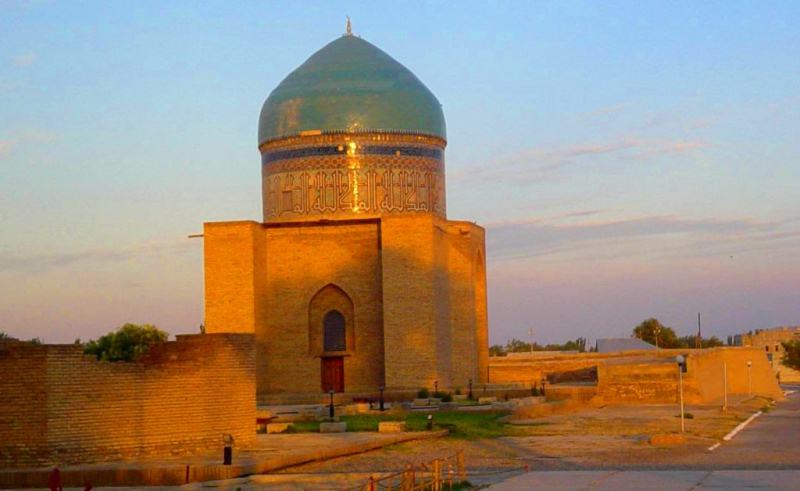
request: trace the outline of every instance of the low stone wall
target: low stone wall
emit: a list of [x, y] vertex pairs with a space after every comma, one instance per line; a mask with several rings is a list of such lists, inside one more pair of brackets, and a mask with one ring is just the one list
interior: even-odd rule
[[248, 334], [207, 334], [177, 337], [177, 341], [157, 345], [135, 362], [102, 362], [82, 353], [82, 347], [74, 345], [38, 345], [9, 341], [0, 342], [0, 393], [4, 397], [0, 407], [0, 467], [78, 464], [148, 456], [162, 456], [194, 452], [200, 449], [220, 447], [223, 433], [233, 434], [237, 445], [247, 446], [255, 440], [256, 403], [255, 398], [255, 357], [253, 337]]

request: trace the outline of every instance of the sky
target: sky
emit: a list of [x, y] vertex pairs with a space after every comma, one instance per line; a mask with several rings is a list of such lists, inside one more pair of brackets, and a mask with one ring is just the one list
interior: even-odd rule
[[346, 15], [352, 18], [353, 31], [406, 65], [435, 93], [443, 106], [448, 126], [447, 169], [448, 218], [473, 220], [486, 228], [490, 341], [499, 344], [513, 337], [547, 343], [570, 339], [627, 336], [640, 321], [654, 316], [681, 334], [695, 333], [697, 313], [702, 313], [704, 335], [724, 336], [756, 328], [800, 324], [800, 26], [800, 1], [542, 2], [210, 2], [0, 1], [0, 329], [13, 336], [55, 342], [95, 338], [126, 322], [153, 323], [173, 334], [196, 332], [203, 321], [202, 239], [188, 239], [208, 221], [260, 218], [260, 161], [256, 144], [257, 119], [264, 100], [281, 79], [318, 49], [342, 34]]

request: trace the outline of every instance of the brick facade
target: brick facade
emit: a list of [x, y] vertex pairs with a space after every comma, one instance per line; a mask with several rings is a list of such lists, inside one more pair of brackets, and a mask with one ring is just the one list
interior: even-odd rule
[[82, 347], [73, 345], [36, 345], [18, 342], [0, 342], [0, 394], [4, 395], [0, 408], [0, 466], [5, 467], [82, 463], [148, 456], [166, 456], [192, 452], [204, 448], [219, 448], [223, 433], [233, 434], [237, 445], [246, 446], [255, 441], [255, 358], [252, 335], [242, 334], [178, 336], [177, 341], [157, 345], [135, 362], [103, 362], [82, 353]]
[[348, 346], [344, 353], [345, 391], [354, 393], [375, 392], [381, 384], [392, 390], [432, 387], [435, 380], [441, 388], [466, 386], [470, 378], [477, 384], [485, 379], [488, 348], [483, 229], [470, 222], [449, 221], [432, 214], [405, 214], [376, 218], [287, 223], [227, 222], [204, 224], [205, 255], [206, 332], [254, 332], [256, 336], [259, 401], [288, 401], [280, 395], [307, 394], [312, 399], [321, 393], [321, 317], [334, 307], [346, 315]]

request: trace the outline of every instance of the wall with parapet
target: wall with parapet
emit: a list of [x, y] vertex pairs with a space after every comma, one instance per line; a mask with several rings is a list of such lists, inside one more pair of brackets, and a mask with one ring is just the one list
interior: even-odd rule
[[189, 454], [201, 449], [222, 447], [222, 434], [233, 434], [237, 446], [248, 446], [255, 441], [256, 402], [254, 340], [251, 334], [207, 334], [176, 337], [177, 341], [157, 345], [135, 362], [103, 362], [83, 353], [78, 345], [37, 345], [19, 342], [0, 342], [0, 393], [3, 399], [0, 405], [0, 467], [78, 464], [138, 457]]

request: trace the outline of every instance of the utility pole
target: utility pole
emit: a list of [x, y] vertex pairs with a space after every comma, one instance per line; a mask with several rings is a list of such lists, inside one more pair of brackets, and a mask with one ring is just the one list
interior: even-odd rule
[[697, 316], [697, 320], [698, 330], [696, 338], [696, 344], [695, 348], [697, 349], [701, 349], [702, 347], [702, 342], [701, 325], [700, 312], [698, 312]]
[[534, 330], [531, 326], [528, 330], [528, 332], [530, 339], [530, 350], [531, 356], [533, 356], [534, 346], [533, 335], [534, 337]]

